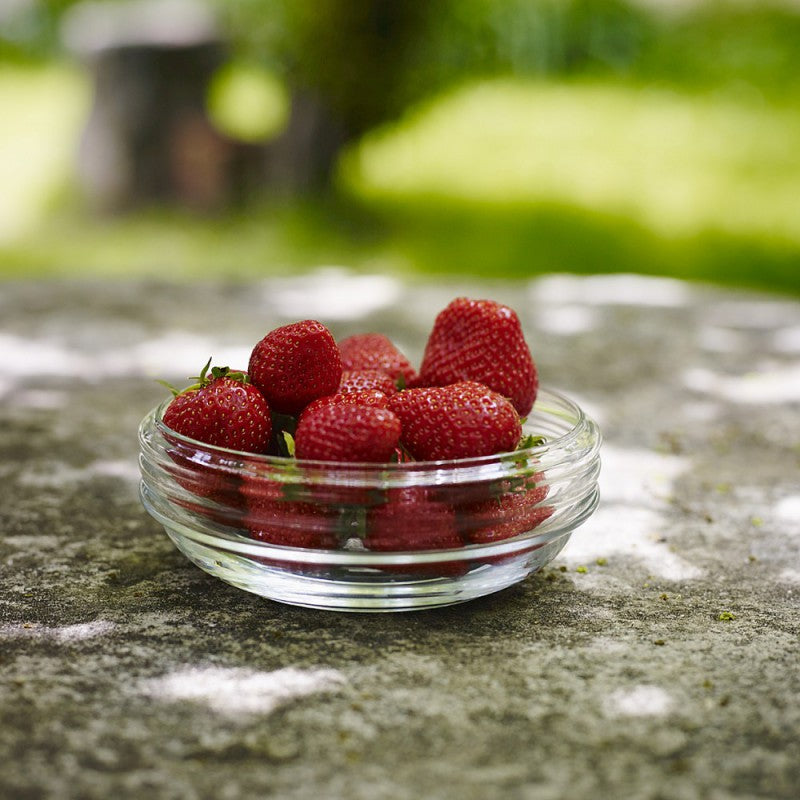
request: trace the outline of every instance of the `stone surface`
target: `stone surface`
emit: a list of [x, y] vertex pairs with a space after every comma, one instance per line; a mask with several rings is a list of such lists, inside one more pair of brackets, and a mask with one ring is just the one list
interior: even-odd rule
[[[293, 278], [244, 286], [107, 283], [8, 283], [0, 285], [0, 517], [0, 797], [7, 798], [456, 798], [794, 798], [800, 795], [800, 624], [800, 305], [792, 300], [726, 292], [653, 278], [552, 276], [526, 284], [403, 285], [391, 278], [327, 272], [313, 284]], [[457, 294], [498, 298], [519, 309], [545, 384], [571, 394], [597, 419], [605, 434], [602, 504], [553, 565], [505, 592], [448, 609], [392, 615], [350, 615], [288, 607], [242, 592], [206, 575], [180, 556], [137, 500], [136, 426], [146, 411], [164, 396], [154, 377], [180, 382], [213, 356], [243, 366], [252, 343], [275, 325], [309, 316], [323, 320], [340, 336], [373, 328], [389, 333], [416, 361], [436, 312]]]

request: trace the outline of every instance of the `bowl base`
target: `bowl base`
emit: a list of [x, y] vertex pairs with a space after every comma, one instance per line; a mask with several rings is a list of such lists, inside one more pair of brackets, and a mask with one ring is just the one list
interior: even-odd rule
[[221, 552], [165, 528], [172, 541], [185, 556], [204, 571], [235, 587], [281, 603], [308, 608], [352, 612], [398, 612], [428, 609], [458, 604], [500, 591], [522, 581], [554, 558], [566, 543], [566, 536], [503, 556], [471, 562], [448, 562], [425, 566], [409, 564], [407, 568], [396, 564], [373, 567], [342, 565], [321, 567], [289, 561], [283, 562]]

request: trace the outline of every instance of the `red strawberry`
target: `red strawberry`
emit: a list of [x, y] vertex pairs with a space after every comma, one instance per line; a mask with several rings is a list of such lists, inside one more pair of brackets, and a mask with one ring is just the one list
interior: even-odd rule
[[450, 386], [408, 389], [389, 399], [389, 407], [400, 419], [402, 426], [402, 444], [417, 460], [439, 460], [478, 457], [513, 450], [518, 444], [521, 433], [521, 424], [519, 416], [511, 403], [499, 394], [478, 383], [462, 382]]
[[[168, 469], [171, 475], [180, 486], [197, 497], [206, 498], [228, 508], [236, 508], [240, 507], [239, 485], [240, 481], [238, 475], [226, 463], [199, 446], [190, 445], [168, 434], [164, 435], [170, 445], [166, 451], [176, 467]], [[198, 513], [204, 513], [202, 505], [175, 498], [175, 502]], [[204, 514], [220, 522], [225, 514], [224, 510], [215, 516], [210, 513]]]
[[548, 485], [542, 482], [544, 477], [542, 472], [529, 478], [520, 485], [501, 492], [496, 497], [462, 505], [458, 509], [467, 540], [472, 543], [488, 543], [502, 540], [530, 531], [552, 515], [554, 507], [540, 505], [548, 493]]
[[247, 519], [247, 528], [251, 538], [271, 544], [293, 547], [320, 549], [335, 549], [339, 545], [335, 532], [337, 518], [329, 511], [319, 506], [309, 503], [290, 501], [274, 501], [268, 506], [264, 505], [256, 511], [249, 513]]
[[369, 390], [377, 390], [388, 396], [398, 393], [395, 381], [388, 373], [373, 369], [364, 369], [356, 370], [344, 369], [338, 393], [358, 392]]
[[400, 421], [389, 409], [372, 406], [336, 404], [319, 407], [304, 414], [298, 425], [295, 437], [295, 451], [298, 459], [313, 459], [329, 461], [364, 462], [389, 462], [398, 444], [401, 431]]
[[367, 510], [365, 544], [369, 549], [379, 551], [410, 551], [459, 548], [463, 543], [456, 526], [456, 515], [452, 506], [429, 500], [423, 487], [410, 487], [406, 489], [390, 492], [386, 503]]
[[299, 416], [298, 423], [308, 414], [318, 408], [336, 405], [347, 405], [370, 406], [384, 408], [388, 407], [388, 396], [381, 391], [376, 389], [367, 389], [355, 391], [340, 392], [317, 399], [308, 405]]
[[251, 538], [267, 543], [285, 546], [322, 549], [332, 549], [338, 546], [336, 531], [338, 514], [335, 510], [309, 502], [286, 499], [283, 485], [263, 477], [245, 480], [240, 490], [246, 501], [247, 510], [245, 525]]
[[165, 410], [162, 420], [169, 430], [164, 435], [169, 445], [167, 452], [175, 465], [171, 473], [177, 483], [184, 489], [198, 497], [213, 501], [218, 507], [205, 503], [188, 502], [182, 498], [175, 498], [175, 502], [214, 521], [229, 524], [240, 508], [239, 477], [223, 457], [200, 444], [194, 444], [174, 436], [171, 431], [206, 444], [257, 453], [265, 451], [270, 438], [271, 420], [268, 405], [256, 388], [247, 382], [247, 376], [240, 372], [232, 372], [227, 368], [214, 367], [208, 375], [209, 360], [198, 377], [197, 383], [182, 392], [172, 390], [175, 396]]
[[342, 372], [341, 356], [333, 336], [325, 326], [315, 320], [306, 320], [277, 328], [267, 334], [254, 348], [251, 354], [248, 371], [254, 384], [261, 390], [273, 411], [284, 414], [297, 414], [314, 399], [337, 392]]
[[417, 386], [442, 386], [466, 380], [482, 383], [502, 395], [509, 398], [520, 415], [525, 416], [530, 412], [537, 394], [538, 378], [536, 367], [525, 339], [516, 313], [509, 307], [490, 300], [473, 300], [466, 298], [456, 298], [437, 316], [424, 353]]
[[345, 370], [378, 370], [386, 373], [395, 381], [402, 377], [403, 385], [409, 385], [418, 378], [416, 372], [405, 355], [401, 353], [389, 338], [379, 333], [364, 333], [348, 337], [339, 342], [339, 348], [341, 353], [343, 366]]
[[232, 372], [226, 367], [214, 367], [208, 377], [209, 361], [202, 371], [197, 383], [176, 395], [164, 412], [163, 421], [167, 427], [184, 436], [215, 446], [255, 453], [266, 452], [271, 431], [271, 421], [270, 408], [260, 391], [250, 383], [247, 374], [240, 372]]

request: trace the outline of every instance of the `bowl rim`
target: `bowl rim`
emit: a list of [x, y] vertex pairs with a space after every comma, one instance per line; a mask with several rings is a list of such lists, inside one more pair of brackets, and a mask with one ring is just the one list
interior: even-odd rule
[[539, 460], [546, 454], [561, 450], [567, 451], [578, 437], [588, 432], [594, 436], [594, 450], [599, 448], [602, 436], [597, 425], [576, 402], [562, 392], [540, 386], [532, 410], [523, 420], [523, 425], [536, 410], [541, 411], [570, 422], [569, 430], [534, 446], [487, 455], [454, 459], [400, 462], [353, 462], [306, 459], [255, 453], [217, 446], [178, 433], [163, 422], [163, 414], [173, 398], [167, 398], [149, 411], [142, 420], [139, 427], [140, 450], [146, 446], [147, 431], [151, 422], [160, 435], [180, 445], [207, 453], [219, 460], [219, 464], [245, 462], [251, 470], [261, 465], [273, 469], [283, 467], [295, 470], [300, 468], [315, 472], [328, 471], [396, 473], [400, 474], [435, 471], [456, 471], [475, 468], [511, 460]]

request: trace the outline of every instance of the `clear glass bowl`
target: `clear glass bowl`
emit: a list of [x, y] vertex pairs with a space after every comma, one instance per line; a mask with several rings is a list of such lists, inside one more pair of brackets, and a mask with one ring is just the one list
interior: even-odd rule
[[180, 435], [163, 425], [166, 402], [149, 413], [140, 424], [140, 497], [145, 508], [164, 528], [178, 549], [203, 570], [235, 586], [278, 601], [309, 607], [355, 611], [405, 611], [463, 602], [513, 585], [550, 562], [564, 547], [573, 531], [592, 514], [598, 503], [600, 431], [575, 403], [559, 393], [542, 389], [523, 430], [545, 440], [527, 449], [476, 459], [372, 465], [305, 461], [243, 453], [207, 445]]

